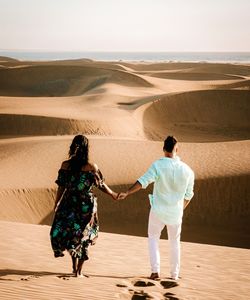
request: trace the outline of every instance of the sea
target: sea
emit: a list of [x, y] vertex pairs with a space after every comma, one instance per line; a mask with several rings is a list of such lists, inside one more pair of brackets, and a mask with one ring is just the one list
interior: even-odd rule
[[250, 63], [250, 52], [87, 52], [81, 51], [75, 52], [65, 51], [26, 51], [0, 50], [0, 56], [5, 56], [20, 60], [37, 61], [43, 61], [77, 59], [87, 59], [103, 61], [126, 61], [149, 62], [219, 62], [242, 63]]

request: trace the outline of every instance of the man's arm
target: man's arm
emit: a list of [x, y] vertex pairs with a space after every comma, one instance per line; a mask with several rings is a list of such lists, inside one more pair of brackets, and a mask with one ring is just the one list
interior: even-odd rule
[[140, 181], [136, 181], [127, 191], [128, 192], [125, 192], [119, 193], [118, 200], [122, 200], [126, 198], [127, 196], [132, 194], [140, 190], [141, 188], [142, 190], [142, 185], [138, 182]]
[[188, 200], [184, 199], [183, 210], [185, 210], [185, 208], [189, 205], [190, 201], [191, 200]]
[[154, 164], [152, 164], [144, 175], [139, 178], [126, 192], [119, 193], [118, 200], [122, 200], [126, 198], [127, 196], [139, 191], [139, 190], [143, 188], [144, 190], [150, 183], [155, 182], [155, 181], [157, 177], [157, 172], [156, 168]]
[[193, 190], [194, 186], [194, 174], [192, 170], [191, 176], [190, 176], [188, 184], [185, 195], [183, 207], [183, 210], [185, 210], [185, 208], [189, 205], [190, 201], [192, 198], [194, 194]]

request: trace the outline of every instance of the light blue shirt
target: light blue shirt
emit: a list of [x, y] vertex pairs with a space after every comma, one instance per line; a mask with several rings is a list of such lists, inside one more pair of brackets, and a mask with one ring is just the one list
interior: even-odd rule
[[179, 157], [177, 156], [174, 158], [163, 157], [153, 163], [144, 175], [139, 178], [138, 181], [142, 186], [145, 189], [149, 184], [154, 182], [153, 194], [149, 196], [151, 207], [153, 211], [164, 224], [179, 224], [182, 222], [184, 199], [189, 200], [193, 197], [194, 177], [194, 173], [188, 165], [181, 161]]

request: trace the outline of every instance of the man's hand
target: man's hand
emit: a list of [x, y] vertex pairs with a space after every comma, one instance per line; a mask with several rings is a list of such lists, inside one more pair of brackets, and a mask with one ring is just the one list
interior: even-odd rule
[[126, 192], [122, 192], [118, 194], [118, 200], [124, 200], [128, 195], [128, 193]]

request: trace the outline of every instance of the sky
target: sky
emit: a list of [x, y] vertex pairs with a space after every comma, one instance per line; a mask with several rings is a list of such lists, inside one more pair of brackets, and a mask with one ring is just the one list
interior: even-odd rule
[[68, 51], [167, 51], [250, 51], [250, 0], [0, 0], [0, 50], [19, 50]]

